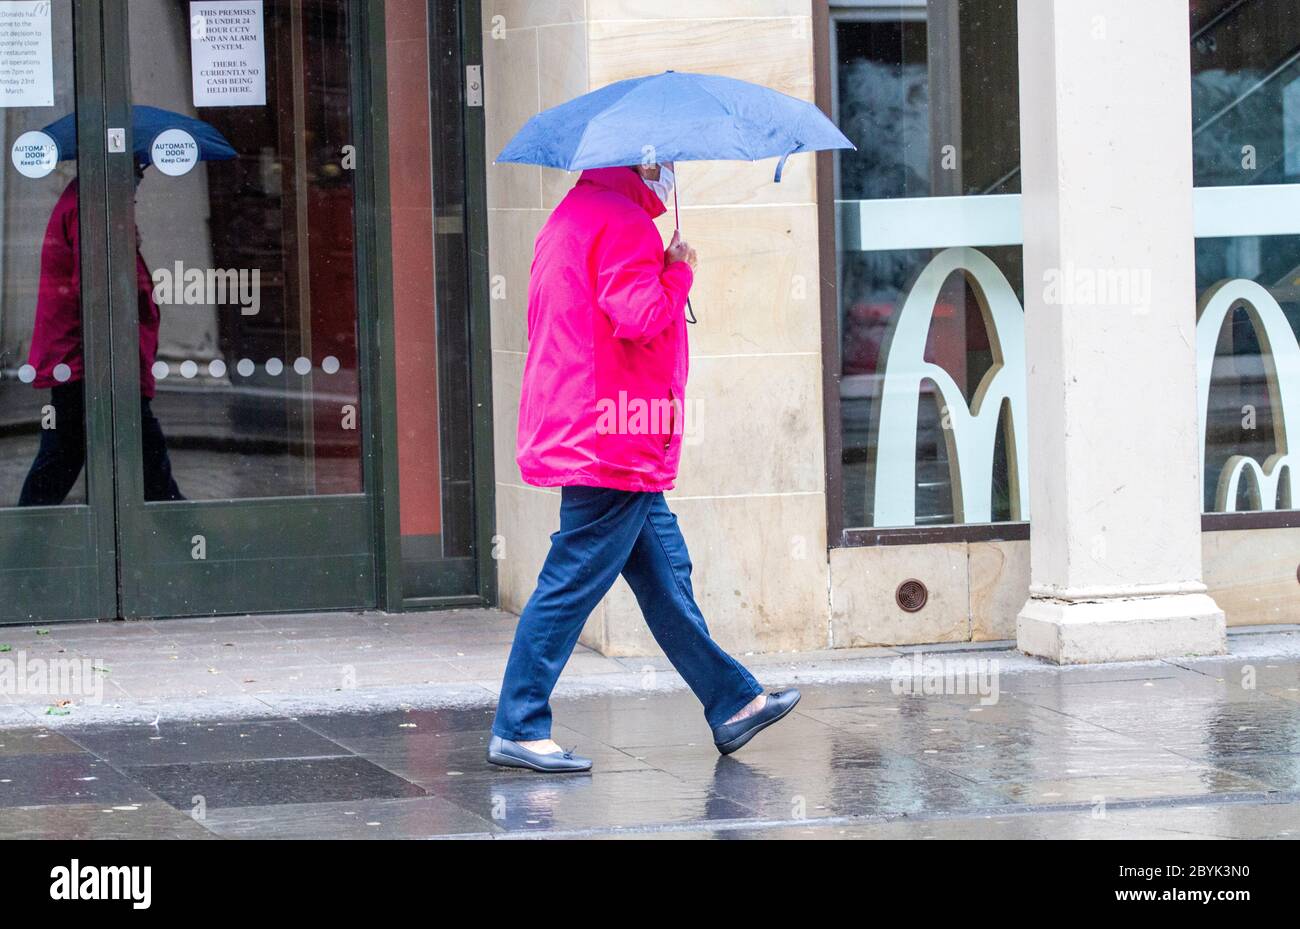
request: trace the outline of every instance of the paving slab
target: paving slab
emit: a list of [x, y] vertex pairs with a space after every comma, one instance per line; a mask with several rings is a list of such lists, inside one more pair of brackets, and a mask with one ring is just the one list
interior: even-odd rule
[[751, 661], [757, 675], [772, 687], [797, 681], [805, 696], [796, 712], [733, 757], [719, 757], [697, 701], [661, 663], [578, 653], [553, 700], [556, 740], [596, 760], [593, 773], [572, 777], [490, 768], [484, 759], [511, 622], [493, 613], [469, 612], [446, 618], [338, 616], [59, 629], [50, 636], [8, 636], [43, 656], [94, 655], [108, 661], [104, 701], [74, 701], [61, 716], [44, 716], [52, 697], [11, 694], [0, 705], [0, 838], [648, 838], [939, 839], [962, 838], [1293, 838], [1300, 834], [1300, 703], [1289, 695], [1300, 683], [1300, 637], [1289, 631], [1234, 637], [1228, 658], [1061, 669], [996, 648], [946, 650], [937, 657], [990, 674], [988, 692], [947, 683], [928, 689], [909, 677], [924, 649], [840, 656], [819, 653]]

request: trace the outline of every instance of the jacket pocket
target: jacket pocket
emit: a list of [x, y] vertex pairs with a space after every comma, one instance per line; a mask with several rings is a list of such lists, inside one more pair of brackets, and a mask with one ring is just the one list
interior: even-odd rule
[[670, 387], [668, 392], [669, 398], [665, 443], [665, 449], [671, 449], [682, 427], [683, 419], [683, 411], [676, 391]]

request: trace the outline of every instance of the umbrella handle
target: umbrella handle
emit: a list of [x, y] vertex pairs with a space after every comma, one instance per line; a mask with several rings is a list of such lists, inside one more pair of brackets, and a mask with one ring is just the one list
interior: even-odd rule
[[[676, 220], [676, 229], [679, 234], [681, 232], [680, 211], [680, 206], [677, 188], [674, 186], [674, 204]], [[689, 295], [687, 301], [687, 308], [689, 312], [687, 320], [689, 325], [698, 325], [698, 319], [695, 313]]]

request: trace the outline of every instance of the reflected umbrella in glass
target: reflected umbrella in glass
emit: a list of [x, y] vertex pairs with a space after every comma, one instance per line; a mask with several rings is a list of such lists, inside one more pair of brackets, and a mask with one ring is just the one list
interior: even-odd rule
[[[27, 369], [34, 389], [50, 391], [54, 417], [42, 431], [40, 448], [23, 487], [20, 507], [59, 506], [66, 500], [84, 468], [86, 451], [84, 376], [79, 238], [79, 181], [74, 179], [65, 189], [51, 215], [43, 245], [37, 309]], [[179, 501], [184, 499], [174, 479], [163, 430], [151, 407], [157, 391], [153, 369], [157, 359], [161, 314], [153, 295], [153, 276], [140, 251], [137, 234], [136, 272], [139, 325], [141, 411], [145, 498], [149, 502]], [[192, 118], [151, 107], [134, 107], [136, 185], [153, 162], [154, 142], [169, 130], [182, 130], [195, 140], [198, 160], [231, 160], [238, 154], [215, 128]], [[75, 116], [65, 117], [43, 130], [58, 146], [60, 161], [77, 158]]]
[[[133, 108], [134, 153], [137, 165], [149, 166], [153, 164], [153, 146], [159, 137], [170, 130], [180, 130], [192, 136], [198, 147], [198, 161], [222, 161], [235, 159], [239, 154], [218, 130], [206, 122], [178, 113], [150, 106], [138, 105]], [[71, 114], [44, 128], [43, 132], [51, 137], [58, 147], [59, 159], [63, 161], [76, 159], [78, 155], [76, 116]]]

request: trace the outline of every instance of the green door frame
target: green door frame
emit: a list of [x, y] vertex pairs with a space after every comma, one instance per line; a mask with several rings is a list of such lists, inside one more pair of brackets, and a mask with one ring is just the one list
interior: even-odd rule
[[77, 107], [79, 207], [87, 443], [85, 471], [87, 498], [84, 505], [32, 509], [0, 508], [0, 623], [52, 623], [81, 621], [116, 615], [117, 593], [111, 412], [107, 355], [107, 294], [101, 264], [107, 232], [104, 115], [98, 92], [85, 92], [102, 85], [102, 8], [93, 0], [72, 0], [73, 50]]
[[[368, 117], [359, 129], [362, 151], [372, 153], [372, 170], [363, 172], [366, 180], [367, 251], [373, 262], [373, 305], [377, 307], [372, 344], [372, 421], [379, 425], [373, 448], [375, 472], [382, 477], [382, 492], [375, 495], [380, 608], [396, 612], [498, 605], [498, 569], [493, 555], [496, 527], [490, 295], [488, 256], [486, 124], [483, 107], [463, 106], [466, 144], [466, 220], [470, 246], [471, 388], [474, 409], [473, 428], [477, 594], [452, 597], [410, 598], [403, 591], [400, 519], [400, 478], [398, 463], [397, 389], [392, 365], [377, 362], [396, 357], [393, 308], [392, 220], [388, 136], [386, 13], [384, 0], [363, 1], [367, 21], [362, 49], [354, 50], [353, 60], [369, 71], [358, 83], [367, 92], [361, 110]], [[481, 0], [459, 0], [463, 62], [482, 67]]]
[[[132, 152], [128, 0], [73, 0], [80, 146], [81, 228], [87, 406], [87, 505], [39, 511], [0, 510], [0, 577], [9, 576], [10, 602], [0, 604], [0, 623], [71, 621], [376, 607], [392, 612], [498, 604], [497, 566], [493, 556], [496, 519], [484, 109], [464, 106], [471, 344], [477, 593], [464, 596], [420, 599], [403, 595], [394, 357], [393, 278], [387, 120], [385, 3], [381, 0], [350, 0], [355, 133], [360, 160], [356, 188], [358, 295], [365, 482], [365, 496], [144, 505], [140, 448], [133, 177], [131, 158], [107, 153], [106, 129], [126, 127]], [[337, 560], [324, 583], [318, 573], [286, 602], [284, 558], [324, 558], [319, 543], [342, 528], [368, 545]], [[463, 61], [482, 66], [481, 0], [460, 0]], [[191, 543], [201, 534], [211, 547], [238, 546], [240, 557], [195, 562]], [[288, 519], [298, 522], [295, 547], [272, 531]], [[108, 314], [108, 306], [130, 307], [132, 312]]]
[[[127, 155], [107, 155], [108, 248], [110, 305], [130, 310], [113, 313], [112, 371], [115, 436], [118, 575], [121, 614], [129, 619], [362, 609], [377, 606], [372, 505], [368, 494], [207, 502], [145, 503], [140, 438], [136, 257], [133, 159]], [[127, 128], [127, 153], [133, 151], [128, 0], [103, 0], [103, 79], [108, 126]], [[359, 332], [368, 329], [369, 304], [358, 302]], [[368, 474], [365, 490], [375, 486]]]
[[[485, 604], [494, 607], [499, 606], [499, 584], [497, 550], [495, 438], [491, 306], [489, 212], [487, 180], [486, 109], [481, 105], [477, 107], [464, 106], [466, 149], [466, 218], [470, 243], [471, 264], [470, 269], [472, 370], [471, 375], [475, 414], [473, 425], [475, 457], [474, 469], [480, 593]], [[461, 25], [464, 63], [477, 67], [482, 78], [484, 60], [481, 0], [464, 0], [461, 4]]]

